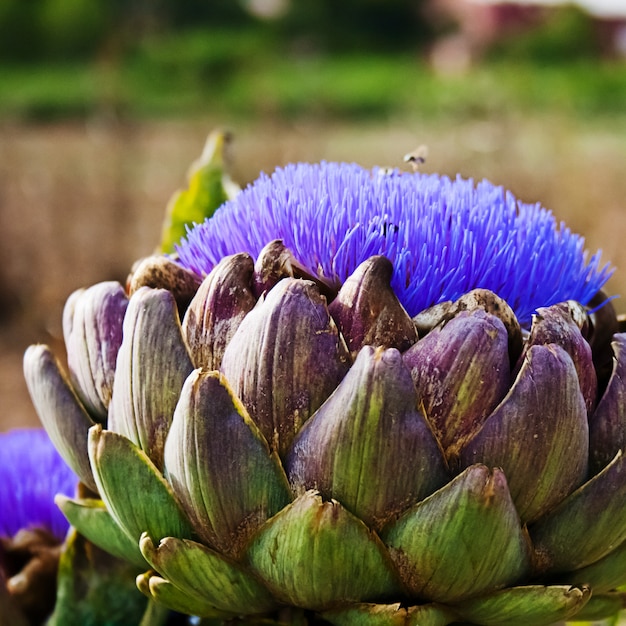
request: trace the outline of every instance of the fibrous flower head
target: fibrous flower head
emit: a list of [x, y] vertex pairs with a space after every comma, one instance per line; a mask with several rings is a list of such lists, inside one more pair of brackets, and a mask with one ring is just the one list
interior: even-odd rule
[[58, 453], [44, 429], [20, 429], [0, 434], [0, 505], [0, 537], [11, 538], [21, 530], [43, 529], [62, 541], [69, 524], [54, 502], [55, 494], [73, 495], [77, 479]]
[[589, 257], [584, 250], [584, 241], [539, 204], [524, 204], [502, 188], [485, 181], [478, 183], [458, 177], [454, 180], [441, 176], [363, 168], [354, 164], [324, 162], [317, 164], [293, 164], [276, 170], [271, 176], [264, 175], [221, 208], [210, 219], [195, 227], [178, 247], [179, 263], [201, 275], [208, 274], [224, 256], [245, 251], [255, 257], [272, 240], [281, 239], [299, 262], [315, 274], [339, 285], [363, 262], [374, 255], [384, 255], [394, 264], [392, 287], [411, 316], [442, 301], [454, 300], [475, 288], [490, 289], [510, 304], [522, 325], [528, 325], [535, 309], [570, 299], [587, 304], [610, 277], [610, 267], [600, 265], [600, 252]]

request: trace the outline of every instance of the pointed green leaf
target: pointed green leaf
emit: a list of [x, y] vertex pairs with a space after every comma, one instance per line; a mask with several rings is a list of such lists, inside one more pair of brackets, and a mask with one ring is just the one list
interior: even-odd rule
[[177, 400], [185, 380], [194, 368], [182, 335], [175, 301], [171, 293], [165, 290], [142, 287], [131, 296], [123, 327], [123, 341], [119, 351], [111, 405], [109, 411], [108, 429], [124, 436], [144, 450], [158, 468], [162, 468], [164, 443], [172, 420]]
[[58, 360], [54, 356], [47, 345], [32, 345], [26, 351], [24, 357], [24, 376], [35, 409], [52, 442], [68, 465], [88, 488], [96, 493], [97, 489], [92, 473], [87, 452], [87, 441], [89, 428], [95, 424], [78, 398]]
[[452, 602], [512, 584], [528, 573], [530, 565], [529, 546], [508, 490], [504, 474], [497, 468], [490, 472], [485, 466], [475, 465], [466, 470], [447, 485], [425, 500], [415, 505], [383, 532], [382, 537], [412, 594], [441, 602]]
[[70, 523], [74, 527], [87, 539], [100, 548], [116, 557], [130, 562], [141, 568], [149, 567], [140, 552], [138, 542], [131, 540], [110, 515], [103, 501], [98, 499], [72, 499], [59, 494], [54, 500]]
[[187, 226], [201, 223], [207, 218], [211, 217], [215, 210], [237, 193], [238, 189], [225, 171], [224, 152], [231, 138], [229, 134], [220, 130], [215, 130], [208, 137], [201, 157], [191, 165], [188, 175], [189, 188], [175, 192], [168, 205], [166, 217], [163, 228], [161, 247], [162, 252], [171, 253], [175, 251], [175, 245], [187, 234]]
[[506, 397], [487, 420], [478, 434], [461, 452], [461, 466], [465, 467], [480, 462], [492, 467], [501, 467], [506, 475], [510, 492], [523, 523], [532, 522], [551, 509], [585, 481], [587, 472], [588, 444], [587, 413], [574, 364], [568, 354], [559, 345], [533, 345], [525, 355], [524, 362], [515, 383]]
[[608, 554], [626, 539], [626, 458], [620, 452], [613, 461], [599, 474], [595, 476], [570, 495], [554, 510], [529, 528], [540, 567], [551, 572], [563, 572], [579, 569], [597, 561]]
[[348, 366], [347, 348], [328, 312], [325, 299], [314, 284], [305, 280], [285, 278], [272, 289], [243, 320], [225, 351], [221, 370], [273, 449], [283, 456], [287, 451], [295, 435], [309, 418], [330, 395], [346, 373]]
[[145, 558], [159, 574], [189, 595], [202, 600], [221, 611], [243, 614], [263, 613], [273, 608], [274, 602], [269, 593], [260, 583], [240, 566], [201, 544], [188, 540], [181, 540], [170, 537], [162, 539], [158, 545], [145, 533], [140, 540], [140, 548]]
[[131, 624], [139, 624], [147, 607], [146, 599], [139, 593], [135, 585], [136, 567], [100, 550], [71, 529], [63, 548], [59, 565], [57, 588], [57, 597], [54, 613], [46, 623], [50, 626], [80, 626], [102, 624], [109, 626], [127, 626]]
[[247, 554], [252, 569], [268, 586], [280, 601], [303, 608], [318, 609], [327, 608], [337, 602], [365, 601], [389, 596], [399, 590], [385, 549], [379, 538], [335, 500], [325, 501], [315, 492], [307, 492], [268, 521], [253, 540]]
[[115, 522], [124, 530], [131, 540], [137, 542], [144, 531], [157, 540], [163, 537], [188, 537], [192, 534], [189, 522], [181, 511], [170, 486], [144, 452], [122, 435], [104, 430], [99, 426], [94, 426], [89, 433], [89, 454], [99, 492]]
[[247, 254], [242, 253], [223, 258], [203, 281], [188, 308], [183, 319], [182, 328], [196, 367], [202, 367], [210, 370], [219, 369], [225, 349], [246, 314], [255, 307], [256, 301], [251, 289], [253, 268], [252, 258]]
[[413, 381], [397, 349], [383, 350], [366, 346], [360, 352], [355, 363], [337, 389], [305, 425], [295, 441], [285, 463], [290, 481], [297, 493], [316, 488], [325, 497], [338, 499], [345, 507], [371, 527], [379, 529], [391, 518], [444, 485], [450, 478], [440, 449], [423, 415], [417, 408]]
[[604, 593], [615, 589], [626, 584], [626, 540], [614, 550], [606, 556], [586, 567], [567, 574], [567, 579], [574, 584], [581, 584], [587, 585], [591, 588], [594, 595]]
[[276, 452], [270, 453], [269, 446], [241, 403], [233, 394], [224, 376], [217, 372], [195, 370], [185, 382], [165, 448], [165, 468], [168, 479], [200, 537], [219, 550], [235, 558], [257, 528], [291, 501], [291, 495], [286, 477]]
[[560, 586], [537, 586], [514, 587], [495, 592], [483, 597], [466, 600], [455, 608], [464, 619], [482, 626], [546, 626], [574, 616], [584, 607], [591, 597], [591, 592], [588, 587]]
[[612, 618], [606, 626], [617, 626], [623, 622], [618, 615], [622, 610], [626, 608], [626, 593], [619, 592], [596, 595], [594, 594], [584, 607], [574, 617], [572, 621], [579, 622], [583, 621], [596, 623], [602, 620]]
[[146, 596], [159, 604], [179, 613], [206, 618], [234, 618], [236, 614], [220, 611], [205, 601], [182, 591], [170, 582], [150, 571], [137, 576], [136, 583], [138, 589]]
[[323, 619], [337, 626], [444, 626], [458, 621], [458, 616], [449, 608], [434, 604], [430, 604], [415, 606], [403, 607], [398, 603], [389, 605], [381, 604], [371, 604], [363, 603], [344, 608], [335, 609], [322, 613]]
[[454, 458], [465, 443], [471, 439], [493, 410], [507, 393], [510, 382], [510, 373], [507, 330], [500, 319], [486, 313], [481, 308], [470, 312], [463, 311], [443, 326], [436, 328], [403, 354], [404, 361], [409, 369], [417, 391], [417, 402], [423, 409], [448, 458]]

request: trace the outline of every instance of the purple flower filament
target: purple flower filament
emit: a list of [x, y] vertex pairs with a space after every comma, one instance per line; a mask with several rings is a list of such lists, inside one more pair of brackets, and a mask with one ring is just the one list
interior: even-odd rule
[[389, 258], [394, 265], [393, 288], [410, 316], [445, 300], [453, 300], [475, 288], [491, 289], [510, 304], [522, 324], [528, 325], [536, 308], [571, 299], [587, 304], [612, 275], [609, 265], [601, 266], [600, 251], [590, 257], [584, 249], [584, 239], [556, 221], [552, 213], [537, 204], [524, 204], [507, 191], [486, 181], [476, 184], [471, 180], [423, 174], [366, 170], [355, 164], [321, 162], [317, 164], [293, 164], [276, 170], [271, 176], [263, 175], [233, 200], [224, 204], [210, 219], [192, 229], [177, 248], [180, 264], [203, 276], [225, 256], [244, 251], [255, 257], [268, 242], [280, 238], [309, 271], [339, 283], [344, 281], [362, 261], [379, 253]]
[[54, 496], [58, 493], [73, 496], [78, 479], [61, 458], [43, 429], [20, 429], [0, 434], [0, 533], [0, 537], [13, 538], [21, 529], [44, 529], [62, 541], [67, 531], [69, 524], [54, 502]]

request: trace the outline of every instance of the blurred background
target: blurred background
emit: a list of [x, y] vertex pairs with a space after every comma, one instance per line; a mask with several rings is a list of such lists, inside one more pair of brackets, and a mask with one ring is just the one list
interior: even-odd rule
[[[235, 131], [232, 174], [242, 185], [281, 164], [296, 160], [344, 160], [404, 168], [403, 155], [423, 143], [430, 148], [424, 171], [489, 179], [512, 190], [521, 200], [543, 204], [585, 237], [590, 252], [600, 248], [617, 270], [607, 291], [626, 295], [626, 9], [625, 0], [534, 1], [442, 0], [47, 0], [1, 0], [0, 11], [0, 429], [38, 423], [21, 377], [22, 352], [33, 341], [54, 344], [61, 354], [61, 307], [72, 290], [103, 280], [124, 280], [134, 259], [150, 253], [157, 244], [165, 205], [173, 192], [184, 184], [187, 167], [201, 152], [207, 132], [218, 126]], [[624, 298], [614, 301], [619, 312], [626, 312]]]

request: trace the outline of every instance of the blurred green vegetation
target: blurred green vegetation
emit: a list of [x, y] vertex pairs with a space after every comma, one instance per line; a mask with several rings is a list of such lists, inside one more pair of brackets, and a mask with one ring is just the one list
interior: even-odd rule
[[254, 4], [227, 0], [1, 0], [0, 5], [0, 119], [49, 120], [96, 115], [127, 117], [220, 115], [235, 118], [299, 117], [332, 118], [373, 118], [407, 116], [462, 118], [556, 110], [585, 117], [622, 114], [626, 100], [626, 64], [603, 58], [589, 16], [569, 6], [556, 12], [538, 28], [518, 36], [502, 38], [489, 50], [483, 62], [460, 74], [438, 75], [427, 62], [427, 51], [443, 27], [423, 11], [427, 0], [302, 0], [286, 4], [284, 12], [265, 20], [245, 8]]
[[547, 19], [536, 27], [496, 43], [490, 51], [489, 57], [510, 60], [514, 59], [539, 64], [567, 64], [596, 58], [602, 47], [599, 30], [595, 29], [591, 17], [580, 8], [572, 4], [566, 4], [559, 10], [550, 14]]

